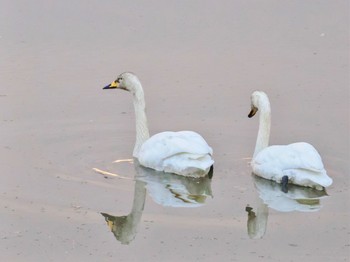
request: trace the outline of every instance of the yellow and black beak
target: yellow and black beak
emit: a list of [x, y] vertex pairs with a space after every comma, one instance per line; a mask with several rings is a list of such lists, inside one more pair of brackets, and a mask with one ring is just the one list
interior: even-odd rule
[[254, 116], [258, 110], [258, 108], [254, 106], [252, 106], [251, 110], [248, 116], [250, 118]]
[[115, 81], [112, 82], [112, 83], [104, 87], [103, 89], [114, 89], [119, 87], [119, 82]]

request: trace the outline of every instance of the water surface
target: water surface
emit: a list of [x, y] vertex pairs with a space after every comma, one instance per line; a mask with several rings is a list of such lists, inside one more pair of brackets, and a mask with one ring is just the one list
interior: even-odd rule
[[[0, 261], [197, 261], [348, 261], [350, 240], [349, 171], [349, 130], [348, 3], [344, 1], [248, 1], [232, 1], [148, 2], [136, 1], [132, 3], [110, 1], [100, 2], [32, 2], [4, 0], [0, 13], [0, 106], [1, 158], [0, 204], [1, 228]], [[147, 172], [128, 162], [113, 163], [114, 160], [131, 158], [135, 135], [132, 100], [129, 93], [119, 90], [102, 91], [103, 87], [124, 71], [133, 71], [140, 77], [146, 93], [148, 119], [151, 133], [168, 130], [193, 130], [202, 134], [214, 150], [215, 164], [213, 180], [194, 181]], [[298, 188], [283, 196], [277, 185], [254, 179], [249, 164], [254, 148], [258, 125], [258, 118], [248, 119], [250, 93], [255, 90], [263, 90], [269, 95], [273, 113], [271, 144], [285, 144], [300, 141], [312, 143], [321, 154], [326, 168], [334, 182], [325, 195]], [[120, 176], [116, 177], [95, 172], [94, 167]]]

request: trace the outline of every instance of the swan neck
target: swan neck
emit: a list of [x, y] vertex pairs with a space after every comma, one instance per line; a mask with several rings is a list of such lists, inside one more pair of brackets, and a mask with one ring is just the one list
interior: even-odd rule
[[133, 156], [137, 158], [141, 147], [144, 142], [149, 138], [149, 132], [146, 114], [145, 100], [143, 91], [141, 85], [137, 92], [133, 93], [134, 99], [133, 98], [135, 114], [136, 128], [136, 140], [133, 152]]
[[259, 120], [259, 127], [254, 154], [253, 158], [262, 150], [269, 146], [269, 141], [270, 132], [271, 120], [271, 112], [270, 105], [267, 101], [267, 103], [263, 104], [263, 106], [259, 108], [260, 113]]

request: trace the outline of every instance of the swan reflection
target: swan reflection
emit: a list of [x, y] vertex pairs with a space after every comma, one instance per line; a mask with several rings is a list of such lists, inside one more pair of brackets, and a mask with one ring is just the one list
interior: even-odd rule
[[145, 183], [141, 181], [136, 180], [135, 184], [134, 193], [133, 205], [132, 206], [131, 211], [128, 215], [124, 216], [115, 216], [105, 213], [101, 213], [104, 217], [107, 224], [117, 240], [124, 244], [129, 244], [135, 237], [137, 233], [137, 227], [141, 219], [145, 201], [146, 193]]
[[160, 205], [168, 207], [198, 207], [204, 205], [208, 196], [212, 197], [211, 184], [211, 180], [208, 176], [201, 178], [197, 178], [185, 177], [168, 173], [161, 172], [135, 164], [136, 175], [136, 180], [145, 182], [147, 190], [153, 201]]
[[290, 212], [294, 211], [303, 212], [314, 212], [320, 210], [322, 206], [320, 199], [324, 198], [328, 196], [325, 190], [320, 191], [312, 188], [308, 188], [294, 185], [288, 185], [288, 192], [283, 192], [280, 184], [270, 180], [264, 179], [254, 175], [252, 175], [253, 181], [258, 194], [258, 198], [256, 202], [256, 208], [250, 207], [249, 204], [246, 208], [248, 215], [247, 228], [249, 237], [255, 239], [262, 238], [266, 232], [269, 210], [269, 208], [281, 212]]
[[153, 201], [158, 204], [167, 207], [198, 207], [204, 205], [208, 196], [212, 197], [211, 184], [211, 180], [208, 176], [201, 178], [193, 178], [160, 172], [141, 166], [136, 162], [134, 166], [136, 172], [135, 177], [135, 183], [133, 204], [130, 213], [125, 216], [115, 216], [105, 213], [101, 213], [106, 220], [107, 224], [117, 240], [124, 244], [128, 244], [136, 237], [138, 225], [140, 223], [144, 207], [146, 196], [146, 191], [150, 195]]

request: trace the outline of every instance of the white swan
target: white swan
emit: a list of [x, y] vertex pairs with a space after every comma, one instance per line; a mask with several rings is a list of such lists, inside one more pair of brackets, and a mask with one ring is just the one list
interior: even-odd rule
[[116, 80], [103, 89], [119, 88], [128, 91], [132, 93], [135, 112], [136, 124], [136, 141], [133, 152], [133, 156], [138, 159], [139, 163], [143, 166], [157, 170], [189, 177], [202, 177], [208, 174], [214, 162], [212, 156], [212, 149], [200, 135], [192, 131], [168, 132], [159, 133], [149, 138], [149, 132], [145, 110], [145, 100], [142, 86], [137, 76], [129, 72], [126, 72], [119, 75]]
[[268, 146], [269, 140], [271, 120], [271, 112], [269, 99], [265, 93], [260, 91], [254, 91], [251, 96], [251, 110], [248, 116], [250, 118], [254, 116], [258, 110], [260, 111], [258, 136], [256, 142], [255, 150], [251, 164], [253, 173], [266, 179], [269, 179], [285, 185], [289, 181], [290, 183], [308, 187], [312, 187], [320, 190], [332, 184], [332, 179], [328, 176], [324, 167], [320, 156], [314, 147], [307, 143], [302, 142], [285, 145]]

